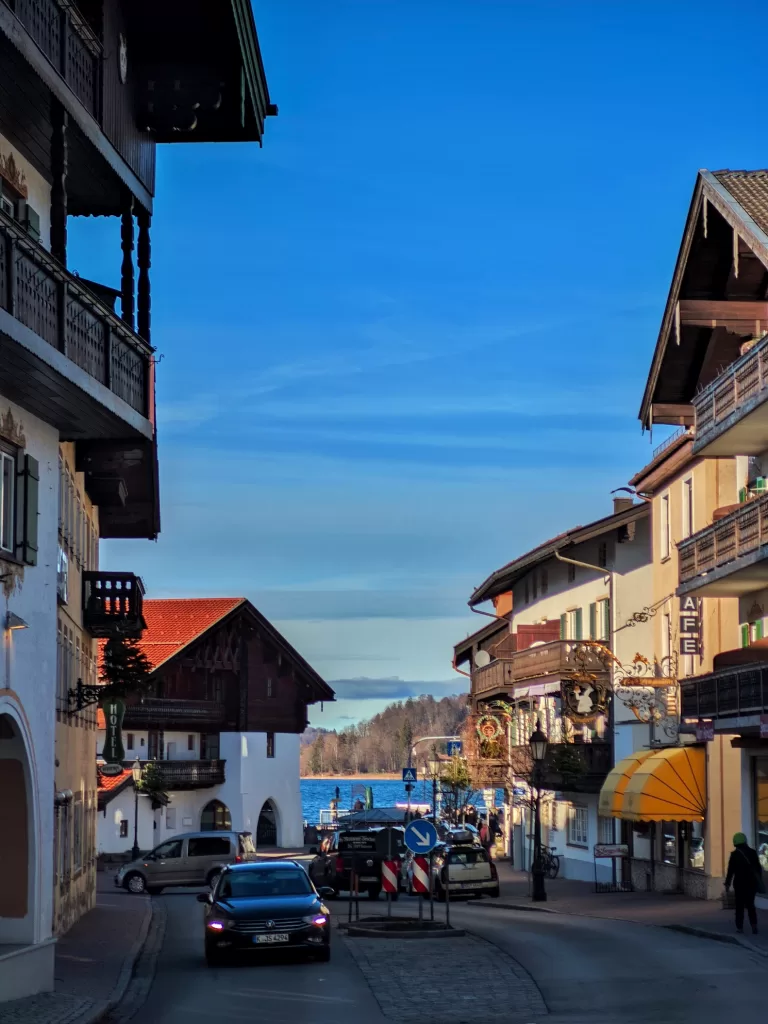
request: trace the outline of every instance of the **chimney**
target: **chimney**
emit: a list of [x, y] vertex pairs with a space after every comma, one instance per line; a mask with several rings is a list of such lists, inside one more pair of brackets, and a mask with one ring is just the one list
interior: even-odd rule
[[613, 497], [613, 511], [615, 515], [633, 507], [634, 502], [632, 497]]

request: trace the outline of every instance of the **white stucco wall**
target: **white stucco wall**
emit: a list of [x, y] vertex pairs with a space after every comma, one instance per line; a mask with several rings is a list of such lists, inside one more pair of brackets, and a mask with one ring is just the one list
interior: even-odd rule
[[[0, 714], [9, 713], [16, 721], [30, 757], [30, 779], [36, 805], [30, 809], [30, 841], [35, 857], [31, 870], [31, 884], [34, 888], [33, 912], [24, 921], [0, 920], [0, 942], [40, 942], [51, 936], [53, 908], [52, 891], [53, 867], [54, 757], [56, 670], [56, 578], [58, 515], [58, 434], [54, 429], [0, 396], [0, 417], [5, 418], [9, 412], [25, 437], [25, 451], [39, 462], [38, 565], [25, 567], [9, 593], [12, 580], [0, 592], [0, 616], [12, 611], [25, 621], [29, 628], [10, 631], [1, 629], [3, 651], [0, 660]], [[2, 572], [8, 572], [8, 563], [3, 563]]]
[[36, 169], [7, 138], [0, 134], [0, 154], [5, 159], [12, 152], [16, 165], [24, 172], [28, 191], [28, 202], [40, 217], [40, 242], [45, 248], [50, 249], [50, 222], [51, 186]]

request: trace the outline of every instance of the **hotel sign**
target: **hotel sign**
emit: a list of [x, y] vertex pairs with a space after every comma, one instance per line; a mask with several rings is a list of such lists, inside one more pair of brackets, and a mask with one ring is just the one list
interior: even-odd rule
[[125, 758], [125, 753], [122, 738], [122, 724], [125, 711], [125, 703], [119, 699], [106, 699], [101, 702], [101, 707], [104, 713], [106, 733], [102, 753], [104, 759], [108, 765], [119, 765], [122, 769], [122, 763]]
[[701, 603], [700, 599], [689, 596], [680, 599], [680, 617], [679, 621], [680, 655], [701, 655], [702, 650], [701, 639]]

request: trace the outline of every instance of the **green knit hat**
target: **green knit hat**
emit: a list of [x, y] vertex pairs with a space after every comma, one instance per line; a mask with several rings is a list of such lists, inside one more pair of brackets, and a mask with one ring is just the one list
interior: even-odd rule
[[747, 838], [745, 834], [741, 832], [736, 832], [733, 837], [733, 844], [735, 847], [747, 844]]

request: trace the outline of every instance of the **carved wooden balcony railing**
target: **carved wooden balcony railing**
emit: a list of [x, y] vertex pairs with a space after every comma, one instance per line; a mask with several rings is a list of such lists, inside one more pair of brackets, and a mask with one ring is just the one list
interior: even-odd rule
[[748, 717], [768, 713], [768, 665], [757, 664], [724, 669], [705, 675], [684, 679], [680, 682], [682, 717], [687, 718], [706, 718], [710, 719]]
[[[225, 780], [225, 760], [201, 760], [193, 761], [171, 760], [141, 762], [144, 765], [151, 763], [157, 771], [162, 788], [168, 791], [189, 790], [211, 787], [224, 784]], [[134, 762], [124, 762], [126, 768], [130, 768]]]
[[175, 700], [159, 698], [144, 698], [143, 702], [126, 707], [123, 728], [150, 727], [169, 728], [176, 724], [181, 728], [199, 729], [218, 726], [225, 722], [226, 712], [224, 704], [216, 701], [192, 700]]
[[[581, 641], [569, 640], [558, 640], [516, 652], [503, 659], [499, 659], [482, 668], [476, 668], [472, 674], [472, 694], [479, 697], [490, 692], [510, 691], [516, 685], [529, 680], [549, 677], [554, 680], [567, 676], [569, 672], [581, 668], [583, 663], [576, 660], [575, 653]], [[605, 673], [605, 666], [594, 653], [582, 647], [580, 657], [587, 659], [585, 666], [590, 672]]]
[[0, 306], [40, 337], [143, 416], [149, 419], [151, 348], [74, 276], [66, 271], [50, 254], [5, 213], [0, 212]]
[[8, 0], [9, 5], [32, 38], [69, 86], [86, 109], [98, 120], [100, 116], [99, 104], [102, 51], [99, 41], [83, 16], [71, 0]]
[[138, 637], [146, 627], [142, 614], [144, 589], [141, 579], [132, 573], [85, 571], [83, 575], [83, 624], [93, 637], [103, 638]]
[[725, 566], [743, 556], [759, 550], [763, 545], [768, 544], [768, 495], [746, 503], [736, 511], [679, 543], [679, 584], [685, 584], [708, 572]]
[[693, 450], [694, 454], [706, 447], [712, 440], [758, 406], [768, 399], [768, 338], [759, 343], [729, 366], [693, 399], [695, 415], [695, 438]]

